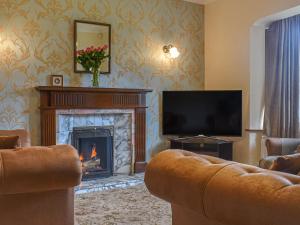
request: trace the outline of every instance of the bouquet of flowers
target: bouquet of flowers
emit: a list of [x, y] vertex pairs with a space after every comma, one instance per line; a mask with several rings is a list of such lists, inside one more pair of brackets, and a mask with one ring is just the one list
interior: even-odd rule
[[92, 46], [82, 50], [77, 51], [76, 54], [76, 62], [77, 62], [83, 66], [83, 67], [86, 71], [90, 71], [93, 75], [93, 80], [92, 78], [93, 86], [94, 87], [98, 87], [99, 85], [99, 76], [101, 63], [102, 63], [104, 59], [109, 57], [109, 55], [105, 53], [108, 48], [108, 45], [104, 45], [102, 46], [96, 47]]

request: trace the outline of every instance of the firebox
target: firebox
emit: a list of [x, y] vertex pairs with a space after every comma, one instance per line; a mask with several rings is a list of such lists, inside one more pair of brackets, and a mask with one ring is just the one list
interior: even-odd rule
[[113, 175], [113, 142], [112, 127], [96, 127], [74, 127], [71, 136], [72, 145], [77, 149], [81, 160], [83, 176], [83, 181], [90, 178], [103, 177], [107, 177]]

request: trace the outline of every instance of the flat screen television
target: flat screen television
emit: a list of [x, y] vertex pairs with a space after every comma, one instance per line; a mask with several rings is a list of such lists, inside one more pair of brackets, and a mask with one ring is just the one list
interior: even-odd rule
[[163, 134], [166, 135], [191, 136], [199, 135], [216, 136], [241, 136], [242, 132], [242, 91], [238, 90], [228, 91], [163, 91]]

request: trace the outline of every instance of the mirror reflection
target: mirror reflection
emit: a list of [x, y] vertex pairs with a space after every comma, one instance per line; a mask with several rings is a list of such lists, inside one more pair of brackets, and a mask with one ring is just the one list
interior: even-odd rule
[[[85, 49], [92, 46], [97, 47], [99, 46], [108, 45], [109, 47], [107, 52], [110, 56], [110, 52], [111, 46], [110, 47], [111, 31], [111, 26], [108, 24], [98, 23], [94, 22], [80, 21], [75, 21], [75, 35], [74, 62], [75, 72], [89, 72], [84, 69], [80, 64], [75, 61], [76, 52], [79, 50]], [[110, 58], [107, 58], [102, 64], [100, 68], [101, 72], [101, 73], [105, 74], [106, 73], [110, 73]]]

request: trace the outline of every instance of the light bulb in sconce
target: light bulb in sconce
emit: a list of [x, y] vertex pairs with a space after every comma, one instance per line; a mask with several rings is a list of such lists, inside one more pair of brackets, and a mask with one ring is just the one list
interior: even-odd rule
[[178, 50], [175, 46], [171, 45], [167, 45], [163, 47], [163, 51], [168, 57], [173, 59], [177, 58], [180, 54]]

